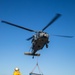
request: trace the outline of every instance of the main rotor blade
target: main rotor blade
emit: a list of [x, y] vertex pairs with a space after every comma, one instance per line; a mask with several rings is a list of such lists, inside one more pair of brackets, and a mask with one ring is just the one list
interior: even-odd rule
[[56, 20], [62, 15], [60, 14], [56, 14], [56, 15], [45, 27], [41, 30], [43, 31], [47, 28]]
[[30, 38], [26, 39], [28, 41], [32, 39], [33, 37], [32, 35]]
[[23, 27], [12, 23], [2, 20], [0, 21], [3, 23], [5, 23], [9, 25], [17, 27], [31, 32], [36, 32], [36, 31]]
[[59, 35], [52, 35], [55, 36], [62, 37], [69, 38], [73, 38], [75, 36], [71, 36]]

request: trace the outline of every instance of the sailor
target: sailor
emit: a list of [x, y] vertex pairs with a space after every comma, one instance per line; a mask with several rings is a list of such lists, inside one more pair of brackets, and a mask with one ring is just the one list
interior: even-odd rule
[[13, 74], [14, 75], [21, 75], [20, 70], [19, 72], [19, 68], [15, 68], [14, 70], [15, 70]]

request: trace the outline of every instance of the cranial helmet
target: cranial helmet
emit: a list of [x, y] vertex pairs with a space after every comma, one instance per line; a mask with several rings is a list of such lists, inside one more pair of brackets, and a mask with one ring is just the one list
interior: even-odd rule
[[18, 69], [20, 68], [15, 68], [16, 71], [20, 70]]

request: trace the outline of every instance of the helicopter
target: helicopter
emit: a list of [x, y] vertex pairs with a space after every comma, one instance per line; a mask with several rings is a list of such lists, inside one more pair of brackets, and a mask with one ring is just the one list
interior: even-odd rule
[[[40, 56], [41, 55], [37, 53], [37, 51], [42, 50], [45, 45], [47, 49], [48, 47], [48, 45], [50, 41], [49, 40], [49, 34], [46, 32], [43, 31], [46, 29], [51, 25], [52, 25], [52, 23], [56, 21], [61, 15], [62, 14], [57, 13], [53, 18], [42, 30], [38, 31], [33, 30], [28, 28], [23, 27], [16, 24], [14, 24], [4, 20], [1, 20], [2, 23], [5, 23], [9, 25], [14, 26], [18, 28], [26, 30], [30, 32], [35, 32], [35, 34], [29, 38], [28, 37], [27, 41], [31, 40], [32, 45], [31, 48], [32, 49], [31, 52], [27, 52], [23, 53], [26, 55], [30, 55], [33, 56], [34, 59], [34, 56]], [[61, 37], [72, 38], [74, 36], [70, 36], [58, 35], [53, 35], [56, 36]]]

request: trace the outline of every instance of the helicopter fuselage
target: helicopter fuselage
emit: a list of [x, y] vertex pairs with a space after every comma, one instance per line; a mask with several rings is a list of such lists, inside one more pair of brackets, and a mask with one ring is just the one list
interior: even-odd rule
[[48, 47], [49, 39], [49, 35], [45, 32], [40, 31], [34, 35], [32, 41], [32, 54], [34, 54], [39, 50], [41, 50], [46, 44], [47, 49]]

